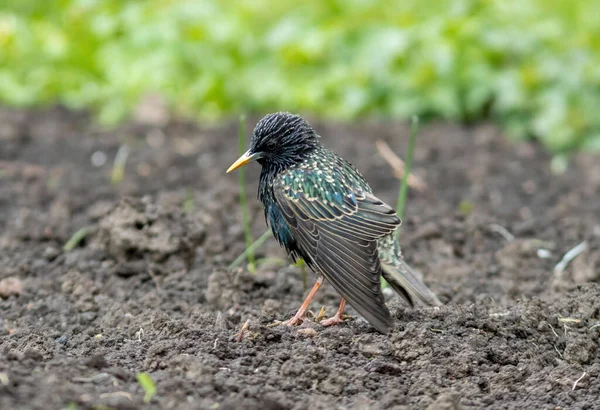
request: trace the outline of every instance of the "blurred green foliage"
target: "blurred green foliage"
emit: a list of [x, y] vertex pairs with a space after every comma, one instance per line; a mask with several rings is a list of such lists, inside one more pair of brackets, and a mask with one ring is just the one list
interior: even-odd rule
[[95, 107], [104, 123], [114, 123], [125, 117], [146, 93], [161, 93], [176, 113], [211, 119], [244, 111], [269, 111], [282, 109], [347, 119], [368, 115], [406, 119], [418, 113], [424, 119], [436, 117], [465, 121], [491, 118], [501, 123], [510, 134], [517, 137], [538, 136], [552, 151], [561, 152], [576, 148], [600, 150], [600, 0], [436, 0], [428, 1], [306, 0], [300, 3], [259, 0], [0, 0], [0, 101], [21, 106], [59, 101], [71, 107]]

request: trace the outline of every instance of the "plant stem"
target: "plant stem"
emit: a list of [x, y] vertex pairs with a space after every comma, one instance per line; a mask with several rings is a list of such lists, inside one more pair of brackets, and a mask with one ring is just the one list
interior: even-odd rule
[[308, 287], [307, 280], [306, 262], [302, 259], [298, 259], [296, 265], [296, 266], [300, 267], [301, 273], [302, 282], [303, 282], [304, 291], [306, 291]]
[[87, 235], [89, 232], [89, 227], [83, 227], [74, 233], [64, 246], [63, 249], [66, 251], [70, 251], [74, 249]]
[[123, 180], [126, 169], [126, 165], [130, 150], [127, 145], [121, 145], [116, 153], [114, 162], [112, 170], [111, 181], [112, 184], [118, 184]]
[[271, 235], [270, 229], [266, 230], [260, 237], [249, 246], [248, 246], [244, 252], [240, 255], [229, 265], [228, 269], [230, 270], [234, 269], [238, 266], [245, 260], [247, 256], [251, 254], [263, 244]]
[[[406, 201], [408, 189], [408, 177], [411, 171], [413, 154], [415, 144], [419, 128], [419, 121], [418, 116], [413, 116], [411, 123], [411, 130], [408, 149], [405, 160], [405, 164], [404, 175], [402, 179], [398, 197], [398, 199], [396, 211], [399, 218], [402, 220]], [[400, 227], [396, 231], [396, 240], [398, 240], [400, 233]]]
[[[253, 242], [251, 232], [248, 203], [247, 205], [246, 189], [245, 170], [242, 166], [239, 170], [240, 200], [240, 204], [242, 212], [244, 232], [247, 251], [246, 255], [247, 255], [249, 263], [248, 268], [250, 272], [255, 272], [255, 259], [253, 250], [248, 253], [249, 250]], [[239, 120], [239, 134], [238, 138], [239, 146], [239, 154], [242, 155], [246, 150], [246, 116], [242, 114]]]

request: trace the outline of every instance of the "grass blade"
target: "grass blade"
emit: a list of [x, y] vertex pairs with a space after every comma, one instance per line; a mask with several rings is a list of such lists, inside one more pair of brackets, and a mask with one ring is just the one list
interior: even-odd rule
[[[251, 251], [251, 246], [253, 243], [250, 224], [249, 211], [246, 194], [246, 177], [245, 168], [241, 167], [238, 171], [239, 175], [240, 203], [242, 214], [245, 240], [247, 249], [245, 254], [249, 260], [248, 268], [250, 272], [255, 272], [255, 258], [253, 248]], [[239, 147], [239, 154], [242, 155], [246, 150], [246, 116], [241, 114], [239, 121], [239, 133], [238, 137]]]
[[260, 247], [271, 235], [271, 231], [272, 230], [268, 229], [255, 241], [247, 247], [245, 251], [240, 255], [229, 265], [228, 270], [232, 270], [239, 266], [249, 255], [254, 255], [254, 251]]
[[155, 395], [157, 391], [156, 386], [153, 380], [149, 374], [144, 372], [141, 372], [136, 375], [138, 381], [145, 393], [144, 396], [144, 403], [149, 403], [154, 395]]
[[111, 176], [111, 183], [116, 184], [120, 183], [123, 179], [125, 175], [127, 160], [130, 152], [130, 148], [126, 145], [121, 145], [116, 153]]
[[[402, 220], [406, 203], [409, 183], [408, 183], [411, 172], [413, 153], [416, 140], [419, 128], [419, 121], [418, 116], [413, 116], [411, 123], [411, 132], [410, 134], [408, 150], [406, 154], [404, 173], [400, 186], [396, 210], [398, 217]], [[395, 240], [399, 242], [401, 227], [398, 227], [395, 232]], [[381, 284], [382, 288], [390, 287], [389, 285], [382, 276], [381, 278]]]
[[72, 250], [82, 242], [88, 234], [90, 229], [87, 227], [83, 227], [74, 233], [70, 238], [65, 244], [63, 247], [64, 251], [68, 251], [67, 252]]
[[308, 288], [307, 277], [306, 264], [305, 260], [301, 258], [297, 260], [296, 266], [300, 268], [301, 272], [301, 276], [303, 284], [304, 291], [306, 292]]
[[[413, 153], [415, 144], [419, 129], [419, 120], [417, 116], [412, 116], [411, 129], [408, 150], [406, 155], [404, 175], [402, 179], [399, 191], [397, 206], [396, 211], [399, 218], [402, 219], [403, 217], [408, 190], [408, 178], [411, 172]], [[398, 240], [400, 233], [400, 227], [396, 231], [396, 240]]]

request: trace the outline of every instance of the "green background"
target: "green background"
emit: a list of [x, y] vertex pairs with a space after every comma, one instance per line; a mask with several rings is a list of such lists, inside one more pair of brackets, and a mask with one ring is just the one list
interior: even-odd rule
[[418, 113], [424, 119], [440, 118], [468, 122], [491, 118], [516, 138], [538, 137], [554, 153], [578, 149], [600, 150], [600, 0], [516, 0], [402, 1], [312, 0], [300, 2], [267, 1], [137, 0], [53, 0], [0, 1], [0, 100], [9, 105], [28, 106], [59, 102], [74, 108], [93, 108], [105, 124], [114, 124], [125, 118], [146, 94], [160, 93], [175, 113], [207, 120], [224, 119], [240, 113], [287, 110], [349, 120], [366, 116], [402, 120]]

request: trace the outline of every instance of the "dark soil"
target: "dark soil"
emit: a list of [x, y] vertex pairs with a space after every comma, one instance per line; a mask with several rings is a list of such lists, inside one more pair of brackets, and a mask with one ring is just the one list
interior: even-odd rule
[[[407, 307], [391, 294], [388, 302], [397, 323], [392, 334], [383, 337], [358, 316], [330, 329], [308, 319], [300, 328], [268, 327], [268, 323], [291, 317], [305, 294], [299, 269], [289, 265], [281, 248], [271, 239], [256, 253], [258, 258], [269, 258], [254, 275], [243, 269], [228, 273], [227, 266], [245, 249], [238, 197], [237, 175], [223, 172], [237, 156], [236, 124], [214, 129], [178, 121], [162, 125], [128, 124], [112, 132], [100, 130], [86, 115], [57, 108], [41, 111], [0, 110], [0, 409], [176, 408], [181, 409], [441, 409], [476, 408], [600, 409], [600, 158], [583, 155], [575, 157], [564, 175], [552, 175], [549, 156], [534, 143], [512, 143], [492, 126], [480, 125], [467, 129], [447, 124], [431, 124], [422, 130], [415, 156], [415, 172], [429, 184], [426, 193], [411, 192], [401, 240], [406, 257], [446, 305], [440, 309]], [[326, 145], [333, 148], [361, 169], [380, 198], [395, 204], [398, 182], [374, 146], [381, 137], [398, 153], [405, 152], [408, 129], [404, 124], [338, 124], [313, 121]], [[265, 231], [262, 209], [255, 199], [258, 165], [247, 168], [254, 237]], [[122, 182], [111, 184], [112, 160], [123, 143], [131, 148]], [[339, 299], [326, 285], [311, 306], [316, 313], [323, 306], [333, 315]], [[146, 404], [136, 373], [147, 371], [156, 382], [157, 394]], [[566, 252], [585, 240], [588, 248], [561, 271], [554, 268]], [[83, 240], [69, 252], [62, 247], [82, 227], [88, 230]], [[244, 322], [250, 321], [241, 343], [235, 340]]]

